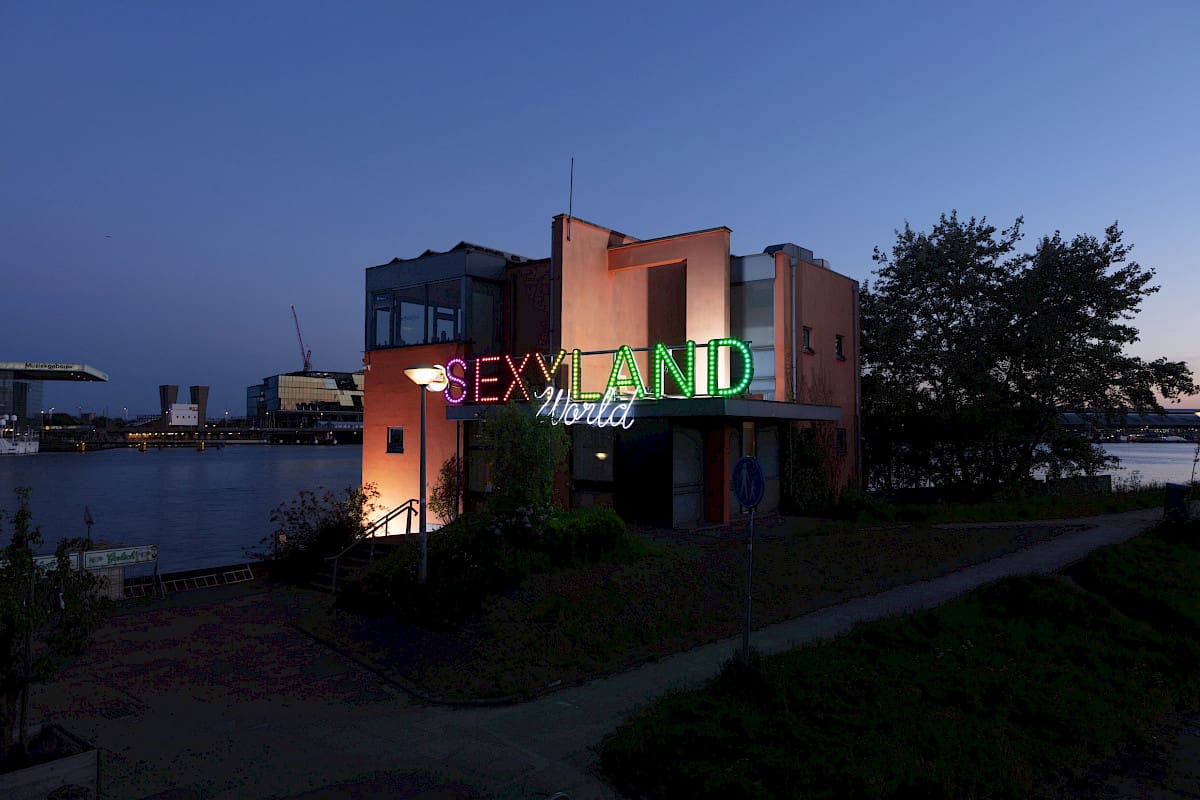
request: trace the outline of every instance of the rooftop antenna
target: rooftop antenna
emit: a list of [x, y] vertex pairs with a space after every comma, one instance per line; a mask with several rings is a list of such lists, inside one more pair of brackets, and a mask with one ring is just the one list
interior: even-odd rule
[[571, 241], [571, 223], [573, 208], [573, 173], [574, 159], [572, 155], [570, 162], [569, 198], [569, 205], [567, 219], [567, 226], [566, 237], [567, 241]]

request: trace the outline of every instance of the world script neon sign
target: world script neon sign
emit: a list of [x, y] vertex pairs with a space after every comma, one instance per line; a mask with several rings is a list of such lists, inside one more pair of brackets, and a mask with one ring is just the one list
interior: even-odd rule
[[[452, 358], [444, 365], [446, 384], [443, 394], [449, 405], [460, 405], [469, 401], [478, 404], [504, 403], [518, 399], [530, 402], [535, 397], [543, 402], [538, 414], [550, 417], [555, 423], [620, 424], [627, 428], [628, 404], [637, 399], [659, 399], [669, 396], [692, 398], [697, 394], [696, 342], [690, 340], [680, 348], [659, 343], [648, 349], [650, 364], [649, 381], [644, 380], [632, 347], [624, 345], [613, 352], [613, 361], [604, 392], [583, 391], [582, 359], [584, 355], [578, 348], [569, 352], [562, 348], [552, 357], [537, 352], [524, 354], [518, 358], [511, 355], [487, 355], [472, 359]], [[706, 386], [708, 395], [722, 397], [739, 395], [746, 391], [753, 377], [753, 361], [748, 343], [734, 338], [717, 338], [703, 346], [707, 352]], [[742, 364], [741, 377], [736, 384], [725, 387], [719, 385], [719, 361], [722, 348], [738, 356]], [[554, 389], [554, 378], [565, 365], [569, 368], [569, 390]], [[666, 393], [668, 375], [677, 391], [673, 396]], [[683, 351], [682, 365], [677, 361], [671, 350]], [[531, 394], [529, 378], [542, 387]], [[622, 405], [625, 409], [618, 422], [615, 417]], [[610, 407], [619, 398], [624, 401]]]

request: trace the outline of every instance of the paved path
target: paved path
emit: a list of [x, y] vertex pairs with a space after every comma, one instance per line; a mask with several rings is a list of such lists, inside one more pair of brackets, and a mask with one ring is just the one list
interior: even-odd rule
[[[246, 586], [173, 597], [167, 603], [115, 616], [85, 660], [33, 696], [34, 711], [60, 721], [102, 746], [105, 797], [136, 798], [253, 797], [538, 798], [563, 790], [574, 800], [617, 796], [594, 775], [596, 744], [629, 714], [665, 692], [702, 683], [741, 645], [739, 636], [523, 704], [504, 708], [452, 708], [419, 704], [368, 670], [300, 634], [286, 622], [329, 601], [326, 596], [295, 589], [264, 590]], [[1098, 547], [1128, 539], [1161, 519], [1161, 511], [1154, 509], [1066, 522], [1092, 526], [958, 572], [836, 605], [753, 633], [753, 645], [766, 653], [837, 636], [858, 623], [939, 605], [976, 587], [1007, 576], [1054, 572], [1079, 560]]]

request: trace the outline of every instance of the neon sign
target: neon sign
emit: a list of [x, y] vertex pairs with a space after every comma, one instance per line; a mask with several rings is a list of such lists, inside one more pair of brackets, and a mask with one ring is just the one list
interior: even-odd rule
[[[650, 364], [649, 383], [644, 380], [632, 347], [624, 345], [613, 351], [613, 363], [603, 392], [583, 391], [583, 354], [579, 349], [558, 351], [552, 358], [541, 353], [526, 353], [518, 358], [512, 355], [485, 355], [470, 360], [454, 357], [445, 364], [447, 385], [443, 395], [450, 405], [467, 403], [488, 404], [537, 399], [544, 401], [538, 413], [564, 425], [584, 421], [595, 426], [602, 416], [609, 424], [627, 426], [628, 403], [636, 399], [660, 399], [666, 397], [668, 376], [682, 398], [694, 398], [697, 384], [696, 342], [689, 341], [681, 347], [672, 348], [660, 343], [648, 348]], [[717, 338], [702, 346], [707, 350], [705, 383], [711, 396], [726, 397], [739, 395], [746, 391], [753, 377], [753, 359], [747, 342], [732, 338]], [[719, 385], [719, 361], [722, 348], [739, 356], [742, 364], [741, 379], [735, 384], [724, 388]], [[554, 378], [564, 364], [568, 365], [569, 389], [565, 391], [554, 388]], [[682, 363], [671, 353], [682, 349]], [[613, 417], [622, 407], [626, 408], [617, 422]], [[541, 386], [532, 393], [531, 386]]]
[[634, 395], [627, 395], [623, 402], [612, 404], [617, 395], [611, 389], [606, 391], [599, 403], [587, 402], [578, 402], [570, 398], [564, 390], [548, 386], [537, 396], [544, 401], [536, 413], [537, 416], [549, 418], [552, 425], [562, 424], [568, 426], [581, 423], [594, 427], [621, 427], [628, 430], [634, 422], [627, 417], [634, 401]]

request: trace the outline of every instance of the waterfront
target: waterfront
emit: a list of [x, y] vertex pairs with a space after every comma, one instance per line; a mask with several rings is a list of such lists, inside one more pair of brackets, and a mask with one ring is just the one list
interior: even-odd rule
[[[1121, 460], [1121, 469], [1109, 471], [1113, 476], [1114, 484], [1136, 482], [1143, 485], [1173, 482], [1186, 483], [1191, 479], [1193, 463], [1197, 444], [1185, 442], [1157, 442], [1153, 443], [1113, 443], [1101, 445], [1105, 451]], [[1196, 475], [1200, 478], [1200, 467]]]
[[[296, 497], [300, 490], [335, 489], [358, 485], [361, 479], [361, 446], [316, 447], [302, 446], [232, 445], [200, 451], [184, 448], [149, 449], [145, 454], [129, 448], [90, 453], [49, 453], [0, 459], [0, 507], [10, 512], [15, 506], [14, 487], [31, 486], [34, 523], [41, 528], [47, 553], [64, 536], [85, 535], [84, 508], [89, 510], [94, 520], [93, 540], [119, 544], [158, 544], [162, 571], [182, 570], [243, 562], [245, 548], [255, 546], [272, 531], [269, 515], [275, 507]], [[1104, 444], [1105, 451], [1122, 459], [1122, 469], [1112, 471], [1115, 482], [1144, 484], [1188, 481], [1196, 446], [1189, 443], [1122, 444]], [[5, 524], [1, 540], [6, 544], [11, 529]]]
[[[0, 459], [0, 507], [11, 513], [17, 503], [12, 489], [23, 486], [32, 487], [31, 503], [34, 523], [40, 528], [47, 553], [63, 537], [86, 535], [85, 506], [94, 520], [92, 540], [127, 545], [158, 544], [160, 571], [172, 571], [245, 562], [244, 550], [271, 534], [270, 512], [281, 503], [295, 498], [301, 489], [357, 487], [361, 480], [361, 446], [277, 446], [250, 444], [208, 448], [202, 452], [187, 448], [150, 448], [145, 454], [129, 448], [87, 453], [44, 453]], [[12, 528], [6, 521], [0, 540], [7, 545]]]

